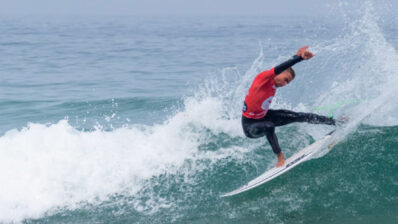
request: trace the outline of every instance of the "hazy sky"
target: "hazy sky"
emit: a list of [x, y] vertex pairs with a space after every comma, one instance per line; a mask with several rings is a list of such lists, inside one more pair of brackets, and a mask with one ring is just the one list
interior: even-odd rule
[[[29, 15], [34, 14], [45, 15], [49, 14], [62, 15], [188, 15], [262, 15], [280, 16], [297, 15], [318, 15], [327, 14], [334, 11], [337, 5], [344, 5], [344, 2], [350, 2], [350, 9], [356, 10], [360, 5], [369, 0], [0, 0], [0, 15], [15, 14]], [[373, 5], [381, 10], [382, 14], [386, 13], [394, 15], [398, 13], [398, 0], [373, 0]]]
[[215, 15], [226, 15], [230, 14], [237, 15], [241, 14], [246, 15], [278, 15], [291, 14], [300, 15], [317, 13], [322, 14], [327, 12], [328, 8], [323, 0], [0, 0], [0, 13], [3, 14], [82, 14], [97, 15], [95, 14], [116, 15], [159, 14], [196, 14], [204, 15], [208, 14]]

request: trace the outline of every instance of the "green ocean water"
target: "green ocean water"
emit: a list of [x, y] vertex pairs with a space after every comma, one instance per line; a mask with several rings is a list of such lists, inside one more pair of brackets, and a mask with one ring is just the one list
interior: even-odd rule
[[[53, 17], [0, 17], [0, 32], [4, 38], [0, 39], [0, 51], [4, 56], [0, 63], [0, 223], [228, 223], [398, 223], [398, 168], [396, 160], [398, 151], [398, 102], [396, 89], [398, 65], [396, 18], [382, 13], [389, 6], [384, 2], [366, 1], [360, 4], [348, 4], [333, 8], [334, 14], [329, 17], [193, 17]], [[220, 195], [239, 187], [275, 165], [276, 159], [266, 139], [249, 139], [243, 136], [240, 121], [242, 102], [253, 79], [258, 73], [287, 59], [301, 46], [307, 44], [316, 55], [313, 59], [295, 65], [297, 78], [286, 87], [279, 89], [271, 107], [350, 118], [345, 124], [338, 127], [337, 145], [325, 155], [308, 161], [264, 185], [234, 197], [221, 198]], [[299, 123], [277, 128], [278, 141], [287, 157], [330, 132], [334, 127]]]

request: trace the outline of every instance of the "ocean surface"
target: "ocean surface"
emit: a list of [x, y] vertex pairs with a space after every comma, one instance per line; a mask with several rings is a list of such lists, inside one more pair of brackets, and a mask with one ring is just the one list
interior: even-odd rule
[[[333, 7], [330, 15], [322, 17], [298, 16], [271, 17], [263, 16], [112, 16], [0, 16], [0, 223], [207, 223], [270, 223], [274, 224], [301, 223], [398, 223], [398, 19], [380, 12], [380, 2], [363, 0], [362, 4]], [[219, 196], [239, 187], [275, 165], [276, 159], [266, 139], [249, 139], [244, 137], [240, 123], [243, 99], [255, 75], [286, 60], [305, 44], [317, 55], [312, 59], [295, 65], [296, 79], [286, 87], [279, 89], [271, 107], [350, 118], [345, 124], [337, 127], [337, 144], [332, 150], [306, 162], [285, 174], [257, 188], [234, 197], [224, 198]], [[334, 127], [296, 123], [276, 129], [280, 144], [287, 157], [320, 138]]]

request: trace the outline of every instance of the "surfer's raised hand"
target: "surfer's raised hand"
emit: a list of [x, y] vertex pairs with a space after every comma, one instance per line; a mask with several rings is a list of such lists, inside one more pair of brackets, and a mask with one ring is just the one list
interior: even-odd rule
[[298, 50], [296, 55], [300, 56], [305, 60], [307, 60], [313, 57], [314, 55], [313, 53], [307, 50], [309, 46], [305, 46], [300, 48], [298, 49], [300, 50]]

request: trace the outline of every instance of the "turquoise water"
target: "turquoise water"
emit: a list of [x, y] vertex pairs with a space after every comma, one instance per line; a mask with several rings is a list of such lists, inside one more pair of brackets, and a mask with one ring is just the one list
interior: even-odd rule
[[[0, 223], [398, 223], [398, 169], [396, 160], [398, 144], [398, 104], [396, 88], [398, 65], [396, 17], [384, 16], [371, 1], [361, 5], [348, 5], [337, 10], [333, 16], [319, 18], [303, 17], [63, 17], [1, 17], [0, 70]], [[246, 139], [239, 124], [242, 101], [251, 82], [257, 73], [287, 59], [301, 46], [309, 44], [317, 57], [294, 66], [298, 77], [287, 87], [280, 89], [271, 107], [311, 112], [318, 108], [331, 108], [338, 102], [357, 102], [345, 104], [333, 111], [335, 117], [350, 116], [348, 123], [339, 129], [339, 143], [327, 154], [306, 162], [282, 176], [258, 188], [235, 197], [223, 198], [218, 197], [244, 184], [275, 164], [275, 157], [265, 139]], [[330, 131], [330, 127], [305, 124], [293, 124], [277, 130], [281, 146], [287, 157]], [[331, 112], [326, 109], [315, 112], [327, 115]]]

